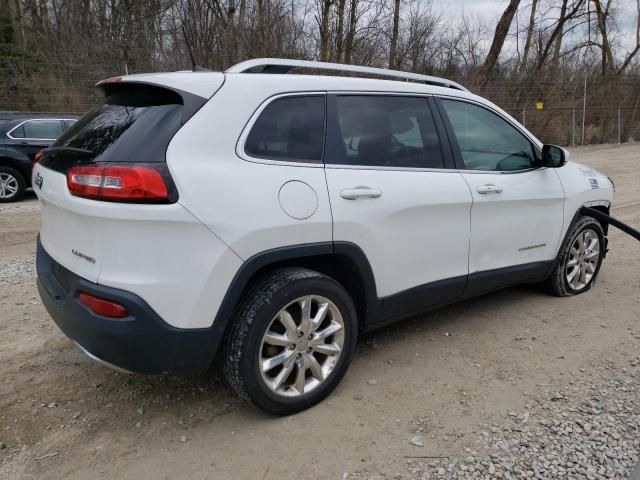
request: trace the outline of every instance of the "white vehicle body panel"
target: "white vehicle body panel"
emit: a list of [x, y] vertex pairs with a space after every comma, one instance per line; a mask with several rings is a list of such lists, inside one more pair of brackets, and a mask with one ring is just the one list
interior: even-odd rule
[[[471, 233], [469, 255], [469, 272], [473, 273], [536, 262], [551, 260], [555, 257], [561, 241], [564, 221], [564, 192], [562, 186], [554, 169], [538, 169], [517, 173], [483, 172], [463, 173], [473, 196], [473, 206], [471, 214]], [[495, 186], [499, 191], [487, 193], [478, 193], [485, 186]]]
[[[331, 215], [323, 164], [272, 162], [257, 159], [243, 160], [236, 152], [238, 140], [257, 107], [270, 97], [281, 92], [284, 86], [273, 82], [265, 82], [264, 88], [256, 88], [256, 83], [245, 75], [228, 82], [189, 122], [189, 128], [183, 128], [175, 135], [167, 151], [167, 163], [180, 194], [180, 202], [244, 260], [258, 253], [283, 246], [319, 242], [330, 242], [332, 238]], [[312, 215], [304, 219], [293, 218], [284, 211], [280, 203], [279, 192], [284, 185], [292, 180], [308, 184], [315, 193], [317, 204]]]
[[132, 292], [141, 297], [170, 325], [181, 328], [200, 328], [210, 326], [228, 286], [241, 264], [241, 260], [184, 208], [180, 204], [162, 205], [141, 205], [95, 201], [71, 196], [66, 185], [66, 176], [36, 164], [34, 174], [43, 177], [42, 188], [36, 190], [43, 206], [40, 239], [47, 253], [66, 268], [92, 282]]
[[[470, 226], [471, 198], [468, 187], [459, 173], [451, 172], [343, 168], [327, 166], [326, 170], [334, 222], [334, 240], [351, 242], [362, 248], [370, 263], [375, 277], [378, 297], [385, 297], [411, 288], [440, 280], [467, 275]], [[383, 192], [379, 198], [361, 198], [350, 200], [341, 197], [341, 191], [363, 186]]]
[[565, 224], [563, 228], [563, 238], [571, 223], [576, 213], [583, 206], [610, 206], [613, 199], [613, 186], [607, 176], [592, 168], [570, 160], [567, 164], [560, 168], [555, 170], [563, 186], [566, 198], [564, 208]]

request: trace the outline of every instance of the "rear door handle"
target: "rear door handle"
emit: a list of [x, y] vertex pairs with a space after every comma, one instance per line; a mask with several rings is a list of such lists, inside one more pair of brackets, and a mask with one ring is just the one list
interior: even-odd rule
[[477, 187], [477, 192], [481, 194], [497, 193], [501, 193], [503, 190], [503, 188], [499, 186], [492, 184], [485, 184], [487, 185], [482, 185]]
[[341, 190], [340, 195], [343, 199], [350, 200], [355, 200], [359, 198], [378, 198], [382, 196], [382, 191], [364, 186], [361, 186], [350, 189]]

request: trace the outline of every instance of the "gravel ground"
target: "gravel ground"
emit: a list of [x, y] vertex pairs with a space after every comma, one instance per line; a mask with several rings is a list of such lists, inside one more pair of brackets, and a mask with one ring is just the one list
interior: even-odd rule
[[[34, 275], [35, 240], [39, 226], [39, 203], [31, 193], [23, 203], [0, 206], [0, 479], [132, 479], [148, 478], [305, 480], [330, 479], [379, 480], [383, 479], [552, 478], [624, 479], [638, 462], [640, 418], [640, 244], [617, 230], [610, 231], [610, 250], [594, 289], [575, 298], [554, 298], [528, 286], [511, 288], [473, 299], [380, 330], [360, 340], [350, 371], [334, 394], [315, 408], [283, 419], [265, 415], [239, 401], [221, 378], [219, 367], [202, 376], [145, 376], [120, 374], [89, 361], [55, 326], [39, 302]], [[640, 145], [594, 147], [576, 150], [573, 157], [612, 176], [617, 186], [613, 214], [623, 221], [640, 228]]]
[[544, 393], [531, 399], [524, 412], [508, 412], [509, 419], [502, 423], [481, 426], [482, 443], [473, 448], [467, 447], [465, 456], [446, 459], [437, 459], [428, 463], [417, 461], [410, 461], [411, 478], [457, 479], [510, 478], [536, 478], [541, 479], [565, 477], [576, 479], [627, 478], [637, 461], [640, 444], [640, 357], [632, 361], [629, 368], [619, 369], [610, 363], [600, 366], [603, 376], [611, 378], [604, 383], [595, 385], [585, 381], [571, 382], [565, 390]]
[[33, 255], [24, 255], [1, 261], [0, 262], [0, 285], [18, 285], [22, 284], [26, 281], [35, 279], [35, 259]]

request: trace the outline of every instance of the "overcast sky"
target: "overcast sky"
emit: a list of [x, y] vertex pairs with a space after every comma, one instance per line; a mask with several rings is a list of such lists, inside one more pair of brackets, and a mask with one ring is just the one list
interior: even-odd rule
[[[447, 12], [446, 18], [451, 18], [458, 14], [464, 13], [470, 17], [479, 17], [480, 19], [489, 21], [495, 26], [500, 16], [508, 4], [508, 0], [439, 0], [440, 3]], [[614, 6], [619, 13], [616, 17], [620, 22], [619, 28], [622, 34], [621, 40], [627, 49], [635, 47], [635, 33], [637, 13], [636, 6], [636, 0], [613, 0]], [[530, 0], [522, 0], [519, 14], [519, 22], [521, 26], [525, 26], [528, 21], [529, 10], [531, 2]], [[438, 4], [438, 0], [434, 1]]]

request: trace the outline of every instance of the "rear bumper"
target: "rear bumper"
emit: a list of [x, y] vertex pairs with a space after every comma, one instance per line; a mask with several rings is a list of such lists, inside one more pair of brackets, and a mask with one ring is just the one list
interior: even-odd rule
[[[148, 374], [159, 374], [173, 371], [184, 372], [204, 372], [211, 366], [223, 333], [223, 328], [214, 326], [204, 329], [179, 329], [168, 324], [141, 298], [129, 292], [89, 282], [61, 266], [46, 252], [38, 238], [37, 261], [38, 289], [45, 308], [63, 333], [80, 345], [90, 356], [104, 363], [132, 372]], [[127, 307], [130, 316], [122, 319], [113, 319], [96, 314], [78, 301], [80, 291], [121, 303]]]

